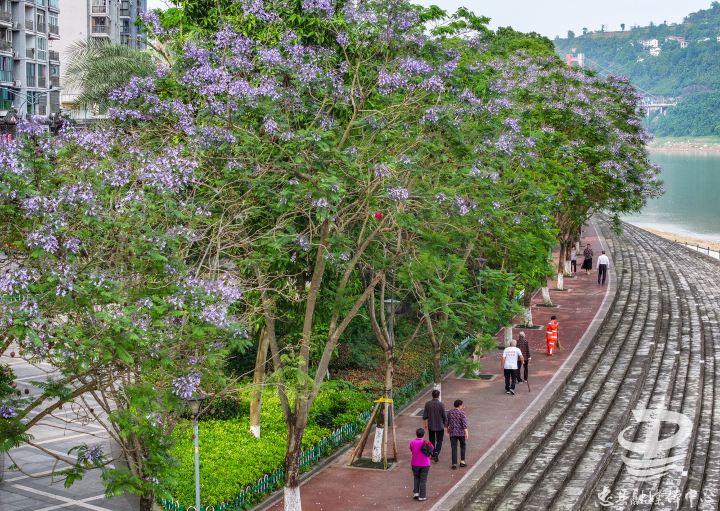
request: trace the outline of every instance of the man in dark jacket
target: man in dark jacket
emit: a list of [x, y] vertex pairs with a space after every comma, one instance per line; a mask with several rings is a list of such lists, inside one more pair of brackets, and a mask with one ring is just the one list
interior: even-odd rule
[[520, 331], [517, 346], [522, 353], [524, 362], [518, 363], [518, 383], [522, 383], [528, 380], [528, 363], [530, 359], [530, 353], [528, 340], [526, 339], [525, 332]]
[[440, 400], [440, 391], [436, 389], [432, 391], [432, 400], [425, 403], [423, 415], [424, 425], [424, 429], [429, 431], [429, 441], [434, 447], [434, 451], [432, 457], [436, 464], [439, 460], [439, 456], [442, 446], [444, 434], [444, 429], [446, 426], [446, 415], [444, 405]]

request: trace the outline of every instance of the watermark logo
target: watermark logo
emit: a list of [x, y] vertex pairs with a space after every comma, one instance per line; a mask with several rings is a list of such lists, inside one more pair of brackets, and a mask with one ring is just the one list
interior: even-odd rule
[[[662, 458], [658, 458], [661, 452], [665, 452], [685, 442], [692, 435], [693, 423], [689, 418], [679, 413], [663, 409], [639, 409], [632, 412], [636, 421], [649, 423], [649, 429], [645, 442], [632, 442], [625, 439], [625, 433], [634, 427], [629, 427], [623, 430], [618, 436], [619, 443], [623, 448], [641, 455], [643, 459], [632, 459], [623, 455], [622, 459], [626, 466], [629, 474], [635, 476], [638, 480], [645, 481], [659, 478], [671, 470], [682, 471], [682, 465], [686, 457], [682, 455]], [[663, 422], [676, 424], [678, 428], [674, 435], [660, 440], [661, 427]]]

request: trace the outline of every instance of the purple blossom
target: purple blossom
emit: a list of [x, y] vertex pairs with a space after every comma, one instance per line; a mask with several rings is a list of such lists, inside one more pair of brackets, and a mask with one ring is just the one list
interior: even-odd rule
[[145, 416], [145, 419], [149, 422], [151, 426], [156, 427], [160, 426], [162, 423], [162, 415], [156, 411]]
[[14, 406], [8, 405], [2, 405], [4, 406], [0, 406], [0, 417], [2, 417], [6, 419], [8, 419], [12, 418], [16, 416], [16, 411]]
[[301, 247], [304, 251], [308, 251], [310, 247], [310, 243], [308, 239], [307, 238], [303, 236], [299, 236], [297, 240], [297, 242]]
[[343, 47], [349, 46], [350, 42], [349, 38], [346, 33], [342, 32], [338, 33], [336, 37], [336, 41]]
[[396, 201], [405, 200], [409, 198], [409, 193], [407, 189], [399, 187], [395, 187], [387, 190], [391, 198]]
[[381, 164], [376, 164], [374, 168], [374, 172], [376, 177], [379, 178], [389, 177], [391, 174], [391, 168], [385, 164], [383, 163], [379, 163]]
[[196, 393], [201, 381], [200, 373], [196, 372], [181, 376], [173, 380], [173, 385], [174, 389], [172, 393], [184, 399], [189, 399]]
[[99, 459], [103, 456], [102, 447], [101, 443], [96, 445], [90, 446], [85, 449], [81, 449], [78, 455], [78, 463], [91, 463]]

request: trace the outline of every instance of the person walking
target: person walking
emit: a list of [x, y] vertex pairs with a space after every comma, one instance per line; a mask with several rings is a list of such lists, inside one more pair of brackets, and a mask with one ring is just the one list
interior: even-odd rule
[[571, 263], [571, 272], [576, 273], [577, 273], [577, 252], [575, 248], [573, 247], [571, 251], [570, 259]]
[[447, 418], [447, 432], [450, 438], [451, 444], [452, 469], [455, 470], [457, 467], [457, 450], [458, 442], [460, 445], [460, 468], [468, 466], [465, 461], [466, 447], [466, 441], [468, 438], [468, 430], [466, 414], [463, 410], [463, 401], [459, 399], [454, 401], [454, 409], [449, 412]]
[[609, 259], [606, 255], [604, 249], [598, 259], [598, 284], [601, 284], [601, 276], [602, 278], [602, 284], [604, 285], [606, 281], [607, 273], [609, 266]]
[[[531, 357], [530, 356], [529, 343], [524, 332], [521, 331], [519, 334], [519, 338], [517, 344], [518, 349], [521, 351], [524, 361], [518, 364], [518, 375], [517, 379], [518, 383], [522, 383], [528, 381], [528, 363]], [[524, 368], [524, 372], [520, 371]]]
[[432, 400], [426, 402], [423, 413], [424, 429], [429, 431], [429, 441], [434, 447], [434, 451], [431, 457], [436, 463], [439, 462], [439, 455], [441, 451], [446, 423], [446, 414], [444, 405], [440, 400], [440, 391], [436, 389], [432, 391]]
[[594, 254], [591, 248], [591, 244], [587, 244], [587, 247], [583, 250], [584, 260], [581, 269], [586, 270], [586, 274], [590, 274], [589, 273], [593, 266], [592, 261]]
[[516, 347], [517, 341], [513, 339], [509, 341], [510, 346], [505, 348], [502, 355], [501, 368], [504, 372], [506, 393], [514, 395], [515, 391], [516, 380], [518, 375], [518, 360], [521, 364], [524, 359], [520, 350]]
[[[423, 445], [427, 443], [423, 438], [425, 434], [425, 430], [419, 427], [416, 431], [416, 439], [412, 440], [410, 444], [410, 450], [412, 453], [411, 464], [414, 480], [414, 488], [413, 486], [414, 499], [422, 501], [426, 500], [426, 493], [427, 481], [430, 465], [430, 457], [422, 451]], [[428, 443], [430, 450], [433, 448], [432, 444]]]
[[553, 356], [556, 343], [558, 349], [560, 349], [558, 335], [559, 324], [557, 320], [556, 316], [553, 315], [550, 321], [547, 326], [546, 332], [547, 352], [548, 356]]

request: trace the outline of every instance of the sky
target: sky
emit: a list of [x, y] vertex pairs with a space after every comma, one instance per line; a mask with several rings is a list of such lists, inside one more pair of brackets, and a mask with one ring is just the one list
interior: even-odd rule
[[[414, 0], [418, 3], [427, 6], [435, 4], [447, 11], [453, 11], [464, 5], [477, 14], [491, 17], [490, 28], [495, 29], [500, 26], [510, 26], [517, 30], [524, 32], [535, 31], [552, 39], [557, 35], [566, 38], [568, 30], [572, 30], [577, 34], [581, 34], [583, 28], [593, 31], [600, 30], [602, 24], [606, 25], [606, 30], [620, 30], [620, 24], [624, 23], [627, 29], [632, 25], [647, 26], [651, 20], [656, 24], [682, 22], [683, 17], [693, 12], [710, 7], [711, 0], [686, 0], [682, 1], [670, 0], [497, 0], [489, 1], [467, 0]], [[161, 0], [148, 0], [148, 9], [165, 8], [165, 3]]]

